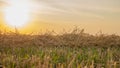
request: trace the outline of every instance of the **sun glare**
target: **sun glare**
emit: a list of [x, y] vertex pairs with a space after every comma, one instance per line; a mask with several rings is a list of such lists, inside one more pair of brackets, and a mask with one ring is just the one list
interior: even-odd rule
[[29, 1], [21, 0], [12, 0], [8, 1], [8, 3], [9, 5], [5, 8], [4, 13], [5, 21], [9, 26], [16, 27], [22, 27], [27, 24], [30, 20], [30, 12]]

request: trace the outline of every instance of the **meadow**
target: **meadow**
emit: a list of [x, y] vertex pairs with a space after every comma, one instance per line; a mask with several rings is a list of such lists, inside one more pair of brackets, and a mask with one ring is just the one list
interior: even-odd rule
[[65, 32], [61, 34], [54, 34], [54, 32], [48, 32], [44, 34], [33, 35], [31, 34], [21, 34], [18, 32], [0, 32], [0, 68], [120, 68], [120, 36], [115, 34], [109, 35], [101, 33], [93, 35], [89, 34], [84, 32], [84, 29], [80, 30], [79, 29], [75, 29], [70, 32]]

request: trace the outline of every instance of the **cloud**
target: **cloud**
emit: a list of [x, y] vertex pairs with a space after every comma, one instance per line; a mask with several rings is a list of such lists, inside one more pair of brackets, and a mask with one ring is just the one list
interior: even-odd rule
[[114, 14], [115, 13], [120, 13], [120, 9], [119, 4], [118, 5], [119, 0], [113, 1], [115, 0], [108, 0], [110, 1], [106, 0], [37, 0], [41, 3], [45, 3], [44, 4], [43, 8], [46, 8], [43, 10], [43, 14], [45, 12], [49, 14], [49, 13], [54, 14], [63, 14], [68, 15], [66, 14], [70, 14], [74, 15], [73, 14], [78, 16], [78, 15], [82, 16], [80, 15], [89, 16], [95, 17], [102, 18], [105, 16], [103, 16], [105, 12], [106, 14], [108, 13]]

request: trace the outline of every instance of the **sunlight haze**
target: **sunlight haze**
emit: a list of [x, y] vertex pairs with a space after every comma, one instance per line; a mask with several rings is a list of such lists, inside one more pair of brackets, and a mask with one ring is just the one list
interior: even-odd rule
[[[63, 29], [65, 29], [69, 31], [70, 30], [76, 26], [80, 27], [82, 30], [82, 28], [86, 30], [84, 31], [90, 33], [94, 34], [100, 31], [101, 31], [104, 33], [112, 34], [115, 33], [120, 35], [120, 30], [119, 32], [120, 26], [120, 0], [17, 0], [0, 0], [0, 24], [6, 27], [11, 28], [13, 28], [8, 26], [11, 25], [16, 27], [23, 32], [37, 32], [49, 30], [53, 30], [57, 32], [62, 32]], [[13, 5], [13, 9], [11, 12], [10, 10], [4, 11], [4, 9], [10, 7], [11, 2], [13, 2], [19, 6], [17, 8], [16, 5]], [[23, 28], [19, 28], [19, 26], [24, 26]], [[29, 6], [28, 4], [29, 2]], [[16, 18], [13, 18], [14, 17]], [[11, 23], [13, 24], [10, 24]]]

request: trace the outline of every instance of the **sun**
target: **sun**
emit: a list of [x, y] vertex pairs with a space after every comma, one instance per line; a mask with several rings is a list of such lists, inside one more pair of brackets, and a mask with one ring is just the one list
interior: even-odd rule
[[8, 25], [14, 27], [22, 27], [27, 24], [30, 20], [30, 13], [29, 2], [28, 2], [25, 0], [12, 0], [8, 1], [8, 3], [9, 5], [5, 8], [4, 13], [4, 17], [5, 21], [7, 24]]

